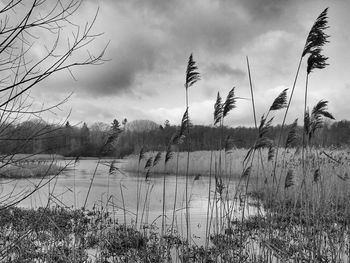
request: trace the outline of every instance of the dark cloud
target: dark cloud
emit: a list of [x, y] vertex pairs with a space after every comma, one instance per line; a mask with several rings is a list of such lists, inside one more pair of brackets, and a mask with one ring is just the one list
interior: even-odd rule
[[154, 69], [156, 61], [156, 47], [148, 40], [141, 38], [133, 38], [125, 40], [116, 47], [108, 48], [105, 57], [106, 61], [102, 65], [78, 67], [73, 67], [71, 70], [76, 81], [73, 80], [68, 72], [59, 72], [55, 74], [55, 78], [50, 78], [39, 85], [42, 91], [50, 86], [54, 92], [61, 92], [65, 93], [73, 91], [85, 96], [96, 96], [101, 97], [126, 93], [133, 94], [133, 91], [140, 81], [138, 77], [145, 73], [150, 72]]
[[106, 58], [110, 58], [112, 59], [101, 66], [87, 68], [79, 74], [79, 82], [78, 84], [83, 92], [101, 96], [105, 96], [132, 91], [139, 73], [148, 72], [153, 70], [156, 59], [156, 52], [154, 46], [146, 40], [137, 38], [138, 39], [132, 39], [115, 48], [109, 50], [106, 54]]
[[[220, 5], [205, 1], [192, 3], [176, 0], [167, 1], [159, 0], [142, 1], [138, 0], [122, 1], [115, 1], [105, 0], [100, 3], [107, 2], [116, 10], [116, 19], [121, 16], [126, 22], [122, 36], [128, 39], [122, 45], [118, 45], [118, 35], [112, 36], [113, 52], [109, 52], [112, 62], [106, 63], [102, 70], [98, 68], [90, 71], [86, 78], [84, 76], [83, 84], [85, 93], [90, 93], [102, 96], [132, 91], [139, 73], [150, 72], [155, 73], [183, 65], [183, 57], [192, 52], [200, 61], [200, 54], [206, 54], [209, 58], [211, 54], [219, 55], [227, 55], [240, 50], [243, 45], [252, 41], [256, 36], [264, 33], [268, 28], [264, 29], [264, 23], [257, 23], [251, 27], [251, 19], [260, 19], [266, 21], [277, 19], [290, 1], [284, 0], [266, 0], [263, 4], [256, 0], [238, 1], [219, 1]], [[232, 75], [240, 79], [244, 76], [244, 72], [224, 64], [217, 64], [210, 67], [207, 75], [213, 74], [218, 75]], [[153, 65], [163, 65], [158, 69]]]
[[[165, 11], [167, 13], [175, 9], [173, 8], [182, 3], [178, 0], [170, 0], [166, 1], [162, 0], [146, 0], [148, 1], [140, 0], [99, 0], [99, 2], [103, 4], [105, 2], [107, 2], [119, 7], [128, 6], [126, 7], [131, 7], [134, 9], [141, 10], [144, 12], [152, 12], [157, 13], [160, 15], [164, 14]], [[88, 0], [88, 2], [96, 3], [96, 0]]]
[[290, 5], [296, 2], [295, 0], [263, 0], [265, 1], [259, 0], [246, 0], [242, 1], [239, 1], [239, 2], [251, 16], [252, 16], [253, 20], [269, 20], [283, 15]]
[[216, 76], [230, 76], [234, 78], [243, 78], [246, 74], [245, 75], [245, 71], [242, 70], [237, 68], [233, 68], [229, 65], [225, 63], [213, 63], [209, 65], [206, 70], [207, 71], [206, 75], [209, 76], [211, 75]]
[[169, 31], [169, 36], [172, 42], [177, 43], [177, 49], [180, 52], [184, 51], [199, 50], [211, 53], [220, 54], [226, 54], [238, 49], [246, 39], [252, 37], [254, 34], [249, 30], [244, 30], [246, 27], [245, 20], [239, 17], [234, 8], [229, 11], [221, 9], [220, 6], [216, 7], [211, 5], [201, 6], [200, 5], [195, 7], [188, 7], [181, 12], [176, 13], [176, 16], [172, 19], [168, 29]]
[[[130, 17], [136, 16], [155, 31], [160, 31], [165, 39], [164, 43], [172, 53], [189, 52], [199, 50], [205, 50], [214, 53], [231, 51], [237, 48], [248, 39], [255, 35], [255, 29], [250, 27], [250, 20], [240, 14], [240, 10], [234, 7], [239, 6], [234, 0], [228, 9], [224, 6], [215, 4], [209, 1], [189, 2], [178, 0], [173, 0], [167, 1], [161, 0], [139, 1], [141, 0], [119, 1], [104, 0], [112, 4], [117, 11], [123, 9], [125, 14], [130, 14]], [[141, 28], [134, 28], [133, 33], [137, 32]]]
[[218, 19], [218, 17], [197, 15], [199, 16], [181, 18], [178, 22], [174, 23], [170, 29], [173, 33], [170, 37], [179, 44], [178, 49], [181, 50], [194, 50], [203, 49], [215, 53], [219, 52], [224, 53], [234, 49], [239, 46], [241, 32], [234, 30], [235, 25], [232, 27], [231, 23], [226, 23], [224, 19]]
[[136, 8], [159, 15], [167, 15], [175, 11], [178, 4], [181, 4], [180, 1], [174, 0], [169, 1], [159, 0], [146, 0], [148, 1], [140, 0], [129, 0], [130, 3], [133, 4], [134, 8]]
[[[199, 53], [208, 52], [215, 54], [227, 54], [240, 47], [251, 32], [239, 29], [245, 25], [239, 17], [234, 15], [235, 9], [222, 10], [220, 6], [214, 7], [209, 2], [200, 2], [193, 5], [177, 1], [162, 1], [158, 0], [146, 1], [130, 1], [108, 1], [116, 11], [116, 19], [122, 17], [122, 26], [118, 25], [121, 35], [112, 35], [110, 49], [105, 56], [113, 60], [100, 67], [95, 67], [84, 70], [80, 75], [78, 85], [84, 93], [101, 96], [124, 93], [135, 93], [135, 89], [141, 81], [142, 73], [163, 74], [183, 65], [187, 54], [194, 52], [196, 58], [200, 61]], [[211, 69], [215, 75], [233, 75], [237, 77], [243, 77], [244, 73], [227, 65], [214, 65]], [[120, 5], [124, 11], [120, 13]], [[112, 26], [108, 28], [113, 30]]]

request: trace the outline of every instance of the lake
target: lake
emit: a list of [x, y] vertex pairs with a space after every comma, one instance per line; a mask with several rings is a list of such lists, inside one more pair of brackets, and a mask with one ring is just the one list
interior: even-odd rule
[[[113, 160], [103, 160], [99, 164], [97, 160], [81, 160], [76, 163], [72, 161], [59, 161], [61, 165], [68, 165], [68, 170], [48, 182], [49, 178], [45, 178], [43, 182], [40, 178], [8, 180], [2, 179], [0, 183], [3, 199], [8, 198], [13, 201], [24, 194], [29, 193], [38, 185], [47, 184], [17, 205], [21, 207], [30, 208], [45, 207], [48, 203], [49, 192], [51, 193], [50, 206], [56, 205], [71, 208], [79, 208], [83, 207], [94, 172], [95, 176], [86, 205], [88, 209], [105, 207], [112, 211], [119, 223], [124, 223], [124, 215], [128, 224], [134, 223], [136, 217], [137, 201], [137, 185], [141, 183], [140, 211], [144, 210], [143, 222], [156, 225], [160, 228], [161, 223], [163, 192], [163, 177], [159, 175], [151, 175], [147, 183], [142, 172], [139, 178], [136, 174], [116, 171], [110, 175], [109, 170], [109, 163]], [[205, 234], [207, 213], [209, 177], [200, 176], [198, 177], [191, 177], [189, 181], [191, 234], [194, 241], [202, 245]], [[185, 186], [186, 178], [178, 175], [178, 192], [176, 210], [176, 215], [178, 230], [185, 237], [185, 225]], [[171, 224], [174, 203], [176, 179], [176, 175], [166, 175], [166, 189], [165, 194], [167, 217], [167, 224]], [[246, 215], [257, 214], [256, 207], [247, 207]], [[239, 216], [241, 212], [242, 206], [235, 206], [233, 213]], [[238, 182], [232, 182], [232, 193]], [[117, 160], [116, 167], [120, 166], [121, 160]], [[147, 189], [148, 191], [146, 204], [144, 207]]]

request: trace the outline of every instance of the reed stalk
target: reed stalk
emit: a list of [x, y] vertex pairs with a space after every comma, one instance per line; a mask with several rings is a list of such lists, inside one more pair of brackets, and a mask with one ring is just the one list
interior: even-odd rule
[[163, 182], [162, 205], [162, 223], [161, 234], [163, 238], [165, 234], [166, 222], [166, 200], [165, 196], [166, 178], [166, 165], [165, 163], [164, 169]]
[[141, 162], [144, 157], [144, 155], [143, 148], [141, 148], [139, 155], [138, 165], [137, 170], [137, 183], [136, 188], [137, 186], [136, 193], [136, 215], [135, 224], [135, 228], [137, 228], [138, 220], [139, 210], [140, 200], [142, 184], [142, 181], [140, 177], [140, 166]]
[[[189, 180], [189, 166], [191, 146], [190, 127], [190, 125], [188, 125], [186, 130], [187, 144], [187, 157], [186, 172], [185, 199], [186, 205], [185, 203], [186, 209], [186, 240], [189, 247], [191, 243], [190, 232], [190, 212], [188, 192]], [[186, 110], [188, 113], [189, 109], [189, 96], [188, 91], [189, 87], [190, 87], [200, 79], [200, 75], [196, 70], [198, 69], [194, 60], [192, 54], [191, 54], [188, 61], [186, 72], [185, 92], [186, 96]]]
[[126, 210], [124, 196], [122, 187], [121, 182], [119, 185], [121, 194], [123, 209], [124, 225], [124, 229], [126, 232]]
[[84, 202], [83, 209], [85, 209], [87, 204], [88, 198], [93, 184], [97, 171], [98, 168], [100, 163], [101, 159], [99, 159], [96, 165], [91, 179], [90, 182], [87, 194]]
[[210, 234], [209, 214], [211, 203], [211, 191], [212, 171], [212, 167], [213, 151], [211, 151], [210, 159], [209, 172], [209, 176], [208, 195], [207, 207], [206, 218], [206, 224], [205, 243], [205, 263], [207, 260], [207, 254], [209, 242]]
[[174, 197], [174, 201], [172, 217], [171, 229], [171, 233], [173, 236], [174, 232], [174, 226], [176, 210], [177, 201], [178, 189], [177, 191], [178, 185], [178, 175], [179, 157], [179, 149], [177, 152], [176, 161], [176, 165], [175, 182], [175, 188], [174, 193], [175, 191]]

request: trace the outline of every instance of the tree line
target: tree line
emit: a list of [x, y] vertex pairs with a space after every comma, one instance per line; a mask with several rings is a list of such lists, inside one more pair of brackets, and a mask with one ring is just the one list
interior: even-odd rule
[[[161, 126], [151, 121], [135, 121], [128, 123], [126, 119], [120, 122], [115, 119], [109, 124], [97, 122], [89, 126], [85, 123], [81, 125], [72, 125], [68, 122], [63, 125], [55, 125], [36, 120], [23, 122], [16, 125], [12, 124], [1, 124], [0, 129], [0, 154], [12, 154], [16, 153], [35, 154], [39, 153], [60, 154], [64, 156], [81, 157], [87, 156], [98, 157], [112, 156], [120, 158], [138, 152], [142, 147], [146, 150], [155, 151], [165, 150], [172, 137], [180, 127], [171, 124], [167, 121]], [[225, 127], [221, 128], [212, 126], [194, 125], [191, 129], [191, 151], [210, 150], [216, 150], [220, 148], [220, 144], [226, 147], [247, 148], [252, 146], [257, 136], [257, 130], [252, 127]], [[343, 147], [350, 146], [350, 121], [343, 120], [324, 125], [312, 140], [311, 145], [323, 147]], [[281, 131], [281, 126], [275, 126], [270, 129], [269, 137], [276, 145]], [[298, 127], [297, 132], [299, 138], [293, 146], [301, 146], [302, 127]], [[282, 145], [286, 140], [289, 128], [287, 125], [282, 132]], [[180, 144], [179, 151], [185, 151], [185, 144]], [[113, 144], [107, 141], [113, 139]]]
[[[254, 144], [258, 135], [256, 128], [252, 127], [225, 127], [221, 128], [212, 126], [196, 125], [191, 127], [191, 151], [212, 150], [216, 150], [220, 149], [220, 144], [226, 148], [249, 148]], [[147, 150], [154, 151], [160, 151], [165, 150], [171, 139], [179, 127], [166, 124], [157, 129], [146, 132], [135, 132], [127, 131], [121, 134], [117, 144], [117, 152], [119, 156], [124, 156], [129, 154], [136, 153], [143, 147]], [[310, 143], [312, 146], [327, 147], [345, 147], [350, 146], [350, 121], [344, 120], [325, 125], [317, 133]], [[268, 137], [277, 145], [282, 126], [278, 125], [271, 128]], [[303, 127], [297, 126], [297, 139], [294, 143], [294, 147], [302, 146], [302, 137]], [[287, 126], [282, 130], [281, 143], [282, 148], [286, 141], [290, 126]], [[186, 151], [186, 143], [179, 145], [179, 151]]]

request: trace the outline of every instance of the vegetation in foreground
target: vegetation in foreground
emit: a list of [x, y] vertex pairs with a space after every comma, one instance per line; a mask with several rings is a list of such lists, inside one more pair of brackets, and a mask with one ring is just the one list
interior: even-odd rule
[[224, 243], [221, 237], [213, 237], [214, 246], [205, 252], [203, 247], [194, 246], [188, 247], [181, 237], [174, 235], [168, 235], [161, 237], [156, 226], [150, 225], [138, 230], [133, 226], [127, 226], [114, 220], [112, 214], [105, 210], [95, 210], [89, 211], [58, 208], [41, 208], [37, 210], [32, 210], [16, 208], [2, 209], [0, 213], [1, 243], [1, 250], [0, 255], [1, 261], [12, 262], [31, 262], [35, 261], [44, 262], [163, 262], [169, 260], [174, 256], [183, 262], [202, 262], [206, 254], [207, 262], [215, 262], [218, 257], [231, 259], [235, 262], [254, 262], [249, 260], [246, 254], [243, 258], [238, 252], [238, 241], [233, 232], [231, 235], [230, 245]]
[[[344, 262], [349, 255], [347, 244], [349, 237], [349, 214], [335, 215], [331, 212], [323, 214], [322, 220], [304, 216], [297, 210], [293, 213], [282, 212], [270, 213], [268, 217], [254, 216], [246, 219], [233, 221], [230, 228], [219, 234], [210, 234], [210, 247], [194, 245], [189, 246], [184, 237], [169, 231], [162, 237], [158, 225], [144, 225], [140, 229], [133, 225], [126, 225], [115, 219], [115, 214], [105, 208], [88, 211], [84, 210], [73, 210], [56, 207], [52, 208], [29, 209], [13, 208], [1, 210], [0, 215], [1, 234], [0, 239], [1, 244], [0, 261], [5, 262], [161, 262], [286, 262], [292, 260], [298, 262]], [[301, 221], [313, 220], [314, 224], [310, 225], [308, 231], [301, 231]], [[322, 231], [322, 238], [318, 235], [314, 231]], [[310, 253], [314, 255], [310, 261]]]

